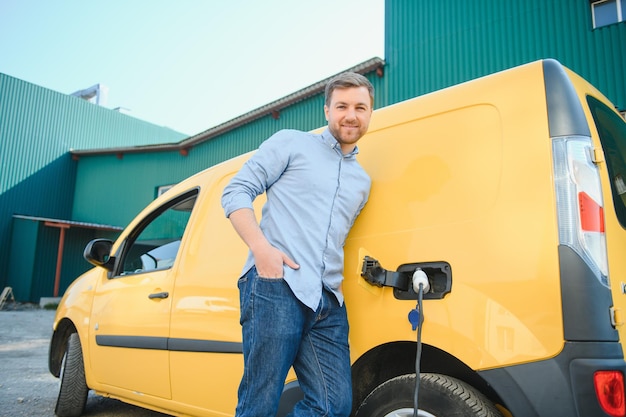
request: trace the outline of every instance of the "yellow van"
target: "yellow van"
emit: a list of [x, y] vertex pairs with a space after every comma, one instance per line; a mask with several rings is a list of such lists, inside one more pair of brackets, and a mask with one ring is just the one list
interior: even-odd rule
[[[368, 134], [359, 142], [359, 160], [373, 180], [370, 199], [346, 241], [344, 289], [349, 317], [354, 391], [353, 417], [412, 416], [416, 403], [422, 417], [476, 416], [555, 417], [625, 416], [624, 310], [626, 302], [626, 124], [603, 94], [554, 60], [543, 60], [481, 78], [375, 111]], [[56, 415], [77, 416], [84, 411], [88, 391], [177, 416], [233, 416], [243, 366], [237, 281], [247, 250], [221, 211], [220, 192], [249, 155], [245, 155], [215, 166], [187, 179], [150, 204], [127, 227], [116, 242], [96, 239], [85, 248], [85, 257], [97, 267], [78, 278], [66, 292], [58, 308], [50, 348], [49, 369], [61, 379]], [[286, 381], [279, 417], [286, 415], [300, 394], [294, 375]]]

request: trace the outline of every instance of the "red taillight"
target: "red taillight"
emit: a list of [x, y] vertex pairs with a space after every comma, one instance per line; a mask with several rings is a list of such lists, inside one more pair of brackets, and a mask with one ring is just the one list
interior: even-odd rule
[[624, 378], [623, 374], [618, 371], [598, 371], [594, 373], [594, 384], [597, 398], [604, 412], [614, 417], [622, 417], [626, 415], [625, 391]]
[[603, 207], [595, 201], [585, 192], [579, 192], [578, 195], [580, 216], [581, 220], [581, 227], [583, 231], [604, 233], [604, 216]]

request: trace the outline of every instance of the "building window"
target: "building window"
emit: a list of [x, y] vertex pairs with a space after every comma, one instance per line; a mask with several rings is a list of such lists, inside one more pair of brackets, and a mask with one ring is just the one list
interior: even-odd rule
[[596, 28], [624, 21], [626, 17], [626, 0], [602, 0], [600, 1], [592, 1], [591, 4], [593, 20], [593, 27]]

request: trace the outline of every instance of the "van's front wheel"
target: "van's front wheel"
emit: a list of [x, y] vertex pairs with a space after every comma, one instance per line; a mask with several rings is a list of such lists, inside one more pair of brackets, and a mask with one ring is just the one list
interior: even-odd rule
[[60, 377], [61, 381], [58, 398], [55, 409], [55, 415], [61, 417], [76, 417], [81, 415], [85, 407], [89, 389], [86, 383], [82, 350], [79, 337], [77, 333], [72, 333], [67, 341], [66, 351], [63, 359], [62, 370]]
[[[457, 379], [443, 375], [441, 374], [421, 374], [418, 403], [418, 417], [503, 417], [496, 408], [485, 396], [469, 385]], [[413, 411], [415, 382], [416, 374], [409, 374], [396, 377], [381, 384], [368, 395], [356, 411], [355, 417], [413, 417]]]

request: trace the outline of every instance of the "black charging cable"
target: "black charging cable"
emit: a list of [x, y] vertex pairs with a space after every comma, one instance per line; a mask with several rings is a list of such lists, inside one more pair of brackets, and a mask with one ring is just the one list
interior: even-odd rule
[[413, 417], [418, 417], [418, 404], [420, 381], [420, 366], [422, 350], [421, 336], [424, 319], [422, 302], [424, 293], [430, 292], [430, 283], [427, 274], [419, 267], [415, 270], [412, 277], [407, 281], [406, 278], [406, 273], [392, 273], [383, 269], [380, 265], [377, 260], [366, 256], [363, 261], [361, 276], [369, 283], [378, 287], [389, 286], [406, 291], [412, 287], [413, 291], [417, 294], [417, 306], [409, 312], [408, 319], [411, 324], [414, 331], [417, 330], [417, 340], [415, 365], [416, 377], [414, 393], [414, 410]]
[[416, 308], [409, 313], [409, 320], [413, 326], [413, 330], [417, 330], [417, 340], [415, 366], [416, 376], [414, 394], [414, 408], [413, 417], [418, 417], [419, 404], [420, 372], [420, 367], [422, 351], [422, 344], [421, 340], [422, 332], [422, 326], [424, 322], [423, 305], [422, 306], [424, 292], [428, 292], [430, 289], [430, 284], [427, 275], [422, 269], [419, 268], [415, 270], [412, 279], [412, 284], [413, 290], [418, 294]]

